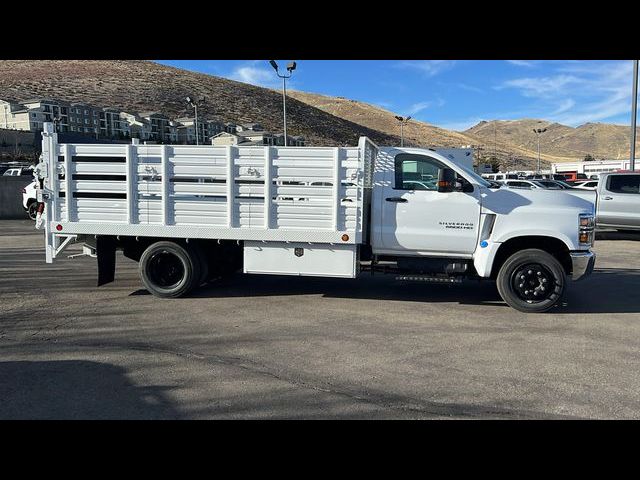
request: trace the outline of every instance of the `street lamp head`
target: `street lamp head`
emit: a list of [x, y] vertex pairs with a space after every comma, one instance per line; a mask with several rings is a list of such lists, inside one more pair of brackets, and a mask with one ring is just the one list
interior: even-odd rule
[[287, 72], [288, 70], [290, 74], [291, 73], [295, 70], [297, 65], [295, 61], [293, 61], [287, 65]]
[[401, 122], [404, 120], [403, 117], [399, 116], [395, 116], [396, 119]]
[[404, 120], [407, 122], [413, 117], [409, 116]]
[[278, 64], [274, 61], [276, 60], [270, 60], [269, 62], [275, 71], [278, 72]]
[[188, 103], [192, 103], [192, 98], [188, 96], [187, 95], [186, 100]]
[[547, 128], [545, 128], [541, 130], [541, 133], [543, 133], [547, 131]]

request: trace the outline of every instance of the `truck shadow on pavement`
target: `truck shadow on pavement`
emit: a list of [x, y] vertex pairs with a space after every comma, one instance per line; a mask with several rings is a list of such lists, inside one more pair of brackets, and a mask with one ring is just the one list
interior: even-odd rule
[[596, 240], [621, 240], [640, 241], [640, 231], [623, 231], [607, 230], [605, 231], [596, 231]]
[[[222, 298], [301, 295], [320, 295], [331, 298], [335, 298], [415, 302], [451, 302], [469, 304], [502, 303], [493, 282], [481, 282], [471, 281], [455, 285], [445, 285], [429, 283], [396, 281], [392, 276], [371, 276], [364, 274], [356, 280], [352, 279], [280, 276], [272, 275], [249, 275], [239, 274], [229, 279], [213, 282], [203, 286], [190, 294], [191, 298]], [[142, 294], [138, 291], [132, 294]]]
[[[357, 280], [326, 278], [296, 278], [283, 276], [239, 275], [230, 279], [212, 283], [201, 287], [190, 295], [193, 298], [218, 298], [305, 295], [321, 295], [331, 298], [346, 298], [372, 300], [415, 302], [448, 302], [469, 305], [489, 305], [497, 307], [508, 307], [499, 296], [494, 282], [488, 281], [479, 282], [469, 281], [456, 285], [444, 285], [414, 282], [400, 282], [391, 277], [376, 276], [372, 277], [365, 275]], [[634, 269], [605, 268], [595, 270], [591, 276], [577, 283], [570, 282], [568, 292], [561, 306], [552, 310], [552, 313], [568, 314], [579, 313], [640, 313], [640, 296], [635, 294], [640, 284], [640, 270]], [[138, 290], [131, 295], [147, 294], [146, 290]]]
[[0, 362], [0, 419], [146, 419], [179, 418], [178, 412], [172, 407], [164, 394], [165, 388], [160, 386], [146, 387], [135, 386], [127, 377], [125, 369], [114, 365], [89, 361], [68, 360], [70, 361], [16, 361]]

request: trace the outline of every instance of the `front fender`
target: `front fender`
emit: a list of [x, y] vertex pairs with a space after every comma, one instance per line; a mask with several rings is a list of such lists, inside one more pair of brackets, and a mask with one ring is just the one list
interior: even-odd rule
[[539, 229], [524, 229], [512, 232], [508, 235], [503, 235], [494, 239], [485, 240], [486, 245], [479, 244], [473, 258], [474, 266], [477, 272], [480, 277], [490, 277], [492, 270], [494, 261], [501, 246], [506, 242], [517, 238], [536, 237], [544, 237], [551, 238], [562, 241], [567, 247], [568, 251], [578, 250], [571, 238], [561, 232]]

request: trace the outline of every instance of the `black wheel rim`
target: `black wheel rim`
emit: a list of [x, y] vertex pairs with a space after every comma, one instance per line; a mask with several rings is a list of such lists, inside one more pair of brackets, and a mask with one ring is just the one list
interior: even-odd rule
[[165, 250], [154, 253], [148, 261], [147, 273], [150, 280], [159, 287], [168, 289], [177, 286], [182, 280], [185, 274], [185, 268], [183, 263], [179, 257], [170, 252]]
[[32, 219], [36, 219], [37, 213], [37, 204], [33, 204], [33, 203], [29, 206], [28, 213], [30, 218]]
[[513, 290], [520, 299], [530, 303], [541, 303], [551, 298], [555, 295], [558, 284], [554, 275], [547, 267], [538, 263], [529, 263], [517, 267], [511, 277], [511, 283]]

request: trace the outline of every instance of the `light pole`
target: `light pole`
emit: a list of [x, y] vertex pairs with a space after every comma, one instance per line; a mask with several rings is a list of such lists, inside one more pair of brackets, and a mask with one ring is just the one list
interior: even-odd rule
[[537, 137], [538, 145], [538, 156], [537, 173], [540, 174], [541, 167], [540, 150], [540, 134], [541, 134], [547, 131], [547, 127], [543, 129], [533, 129], [533, 132], [536, 133]]
[[297, 65], [295, 61], [293, 61], [288, 64], [286, 69], [289, 73], [288, 75], [280, 74], [278, 65], [274, 60], [270, 60], [270, 64], [274, 69], [278, 77], [282, 78], [283, 84], [283, 112], [284, 134], [284, 146], [287, 146], [288, 142], [287, 132], [286, 113], [286, 80], [292, 76], [292, 72], [295, 70]]
[[[193, 98], [188, 96], [187, 98], [186, 96], [186, 101], [194, 108], [195, 116], [195, 124], [194, 122], [196, 137], [196, 145], [199, 145], [199, 141], [198, 120], [198, 115], [197, 111], [198, 103], [195, 102]], [[198, 100], [201, 104], [204, 100], [204, 97], [202, 97]]]
[[634, 60], [633, 80], [632, 97], [632, 112], [631, 133], [630, 166], [630, 170], [635, 171], [635, 152], [636, 138], [637, 130], [636, 132], [637, 109], [637, 103], [638, 73], [639, 60]]
[[401, 147], [405, 146], [404, 145], [404, 137], [403, 132], [404, 126], [408, 124], [409, 120], [413, 117], [409, 116], [405, 118], [401, 116], [395, 116], [395, 118], [399, 121], [401, 129]]

